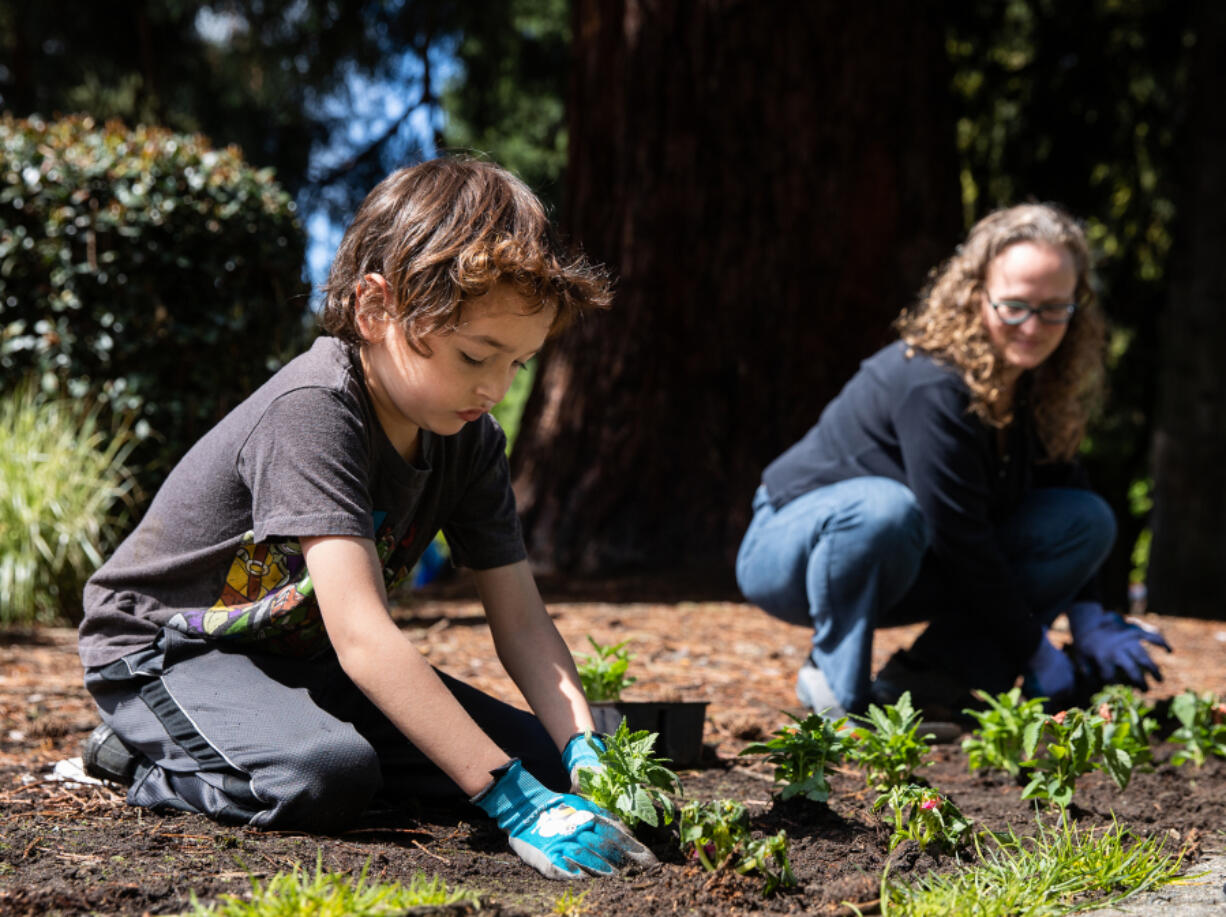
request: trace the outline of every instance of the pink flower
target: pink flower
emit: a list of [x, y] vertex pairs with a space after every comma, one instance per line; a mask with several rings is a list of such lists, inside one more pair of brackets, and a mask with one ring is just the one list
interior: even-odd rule
[[931, 810], [937, 808], [940, 801], [939, 797], [931, 797], [923, 800], [920, 807], [924, 810]]
[[1109, 704], [1104, 702], [1099, 707], [1097, 712], [1099, 716], [1108, 723], [1112, 722], [1113, 718], [1111, 709]]
[[1052, 718], [1056, 723], [1062, 725], [1065, 721], [1067, 714], [1067, 710], [1063, 710], [1053, 715]]

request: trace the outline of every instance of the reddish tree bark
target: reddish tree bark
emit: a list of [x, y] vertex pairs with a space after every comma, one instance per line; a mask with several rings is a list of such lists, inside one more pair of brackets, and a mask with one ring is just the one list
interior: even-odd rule
[[544, 569], [583, 575], [697, 567], [730, 578], [731, 560], [748, 519], [750, 498], [765, 464], [805, 431], [862, 360], [892, 336], [888, 325], [960, 234], [960, 206], [940, 4], [745, 2], [722, 0], [575, 0], [565, 226], [591, 256], [610, 265], [617, 279], [615, 306], [571, 328], [545, 354], [513, 457], [517, 493], [533, 560]]
[[1182, 169], [1176, 183], [1182, 190], [1172, 259], [1170, 300], [1163, 318], [1158, 411], [1153, 447], [1154, 505], [1151, 520], [1153, 537], [1149, 571], [1149, 606], [1157, 612], [1226, 619], [1220, 566], [1226, 555], [1226, 369], [1226, 205], [1226, 126], [1220, 111], [1226, 80], [1220, 64], [1221, 47], [1226, 40], [1226, 6], [1204, 0], [1196, 4], [1192, 23], [1197, 39], [1190, 66], [1191, 103], [1181, 128]]

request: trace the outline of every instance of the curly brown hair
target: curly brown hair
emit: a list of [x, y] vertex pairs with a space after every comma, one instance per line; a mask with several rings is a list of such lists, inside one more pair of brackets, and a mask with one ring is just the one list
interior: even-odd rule
[[[326, 299], [319, 321], [324, 331], [356, 345], [364, 340], [357, 323], [359, 311], [370, 318], [388, 316], [402, 326], [410, 345], [425, 356], [430, 354], [421, 337], [427, 334], [453, 331], [458, 325], [463, 301], [486, 293], [498, 282], [508, 282], [538, 310], [548, 308], [557, 310], [550, 332], [555, 334], [584, 310], [608, 307], [612, 297], [607, 272], [581, 255], [566, 252], [556, 238], [542, 204], [522, 181], [495, 163], [462, 156], [446, 156], [392, 172], [369, 193], [346, 230], [323, 289]], [[358, 295], [368, 274], [384, 276], [392, 294], [388, 303], [382, 297]]]
[[1036, 430], [1049, 459], [1070, 460], [1080, 444], [1089, 418], [1102, 402], [1106, 327], [1092, 284], [1092, 258], [1083, 229], [1069, 214], [1051, 204], [1025, 204], [995, 211], [977, 222], [952, 257], [932, 272], [916, 306], [903, 312], [894, 324], [904, 342], [958, 368], [971, 394], [970, 411], [992, 426], [1004, 427], [1014, 419], [1004, 379], [1005, 366], [991, 342], [982, 319], [982, 299], [988, 266], [1005, 248], [1024, 241], [1064, 247], [1072, 257], [1077, 278], [1075, 294], [1077, 309], [1057, 350], [1035, 370], [1031, 401]]

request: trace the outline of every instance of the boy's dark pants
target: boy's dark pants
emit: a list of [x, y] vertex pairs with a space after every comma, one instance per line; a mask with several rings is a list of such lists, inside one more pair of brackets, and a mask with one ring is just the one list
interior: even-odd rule
[[[127, 796], [129, 804], [200, 812], [223, 822], [323, 832], [341, 829], [353, 823], [378, 794], [391, 803], [406, 796], [461, 796], [460, 789], [393, 726], [345, 675], [331, 649], [307, 660], [253, 653], [163, 629], [155, 644], [103, 667], [87, 669], [85, 681], [105, 720], [127, 745], [145, 756]], [[553, 741], [536, 718], [440, 672], [445, 684], [487, 734], [512, 757], [519, 757], [536, 776], [552, 788], [564, 789], [569, 783]]]

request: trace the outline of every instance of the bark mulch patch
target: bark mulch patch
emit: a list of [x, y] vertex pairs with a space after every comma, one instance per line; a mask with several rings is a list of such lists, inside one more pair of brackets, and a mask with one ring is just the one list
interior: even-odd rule
[[[374, 880], [403, 880], [420, 870], [482, 894], [480, 913], [549, 914], [569, 885], [541, 879], [509, 852], [499, 832], [475, 810], [458, 812], [409, 805], [402, 811], [376, 813], [352, 832], [324, 837], [223, 827], [192, 815], [157, 816], [127, 807], [115, 791], [50, 780], [53, 763], [77, 753], [97, 719], [81, 683], [72, 630], [43, 629], [0, 634], [0, 914], [169, 914], [188, 911], [192, 891], [203, 901], [248, 890], [251, 877], [265, 878], [293, 868], [358, 871], [366, 864]], [[557, 601], [549, 607], [572, 650], [585, 652], [587, 633], [604, 643], [629, 639], [637, 681], [630, 698], [678, 697], [709, 701], [704, 753], [700, 766], [680, 772], [687, 795], [705, 799], [733, 797], [747, 804], [755, 831], [787, 830], [798, 888], [766, 900], [759, 895], [759, 879], [707, 873], [681, 857], [667, 831], [652, 839], [663, 865], [650, 873], [570, 885], [572, 892], [586, 891], [583, 915], [838, 914], [876, 900], [880, 875], [887, 862], [894, 877], [950, 866], [905, 844], [888, 857], [887, 833], [871, 810], [873, 797], [856, 771], [842, 768], [833, 775], [830, 805], [772, 799], [770, 771], [755, 759], [738, 758], [737, 751], [783, 724], [782, 710], [797, 711], [791, 683], [806, 650], [806, 629], [781, 624], [749, 605], [720, 601], [640, 603], [610, 601]], [[1212, 760], [1201, 770], [1169, 765], [1170, 749], [1158, 746], [1156, 771], [1137, 775], [1124, 794], [1099, 773], [1082, 780], [1073, 812], [1083, 826], [1106, 826], [1114, 819], [1139, 833], [1169, 836], [1172, 849], [1189, 844], [1193, 872], [1198, 854], [1223, 851], [1221, 828], [1226, 824], [1226, 761]], [[518, 697], [495, 660], [479, 606], [465, 595], [437, 591], [399, 609], [397, 617], [437, 666], [512, 701]], [[922, 777], [946, 793], [981, 827], [1033, 832], [1034, 811], [1008, 777], [971, 774], [956, 743], [937, 747]], [[1226, 623], [1155, 617], [1177, 652], [1160, 659], [1168, 678], [1150, 694], [1156, 701], [1189, 688], [1226, 693]], [[910, 627], [881, 633], [874, 655], [877, 666], [917, 632]]]

